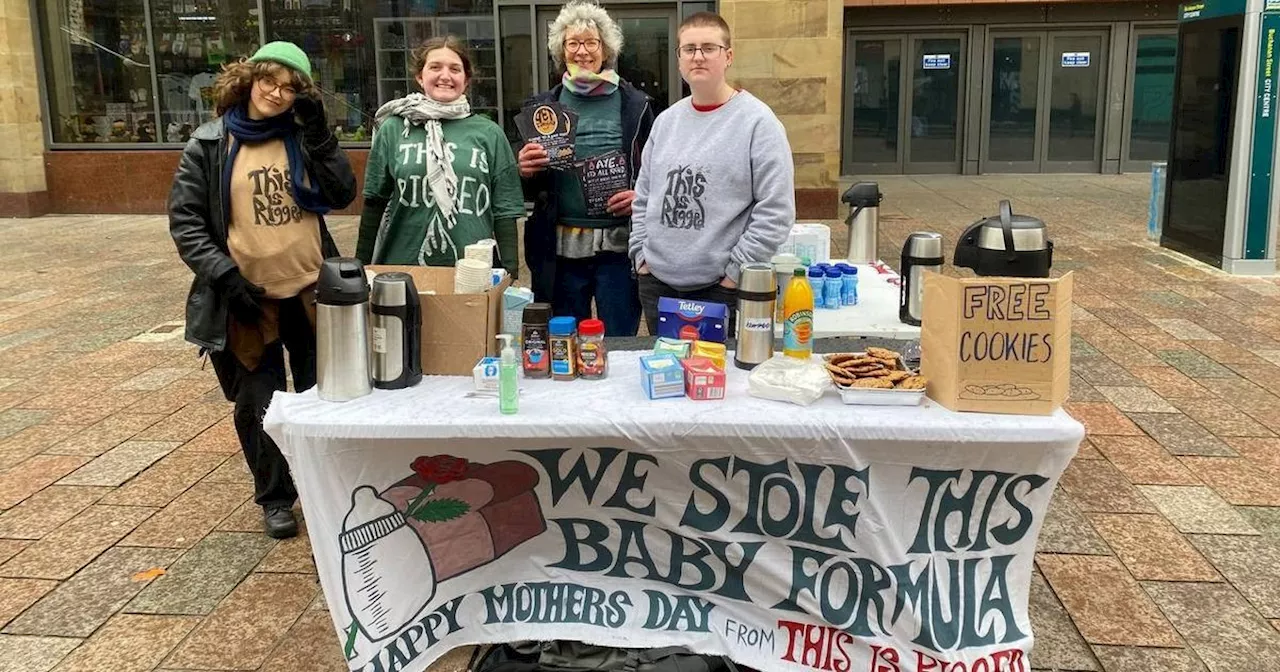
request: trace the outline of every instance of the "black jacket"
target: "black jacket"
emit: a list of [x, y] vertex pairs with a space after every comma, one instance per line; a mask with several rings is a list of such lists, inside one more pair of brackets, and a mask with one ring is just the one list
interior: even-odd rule
[[[533, 212], [526, 222], [524, 232], [525, 256], [532, 275], [531, 284], [538, 302], [551, 302], [553, 297], [557, 246], [556, 229], [559, 217], [558, 200], [549, 171], [545, 171], [523, 181], [525, 199], [534, 203]], [[628, 157], [633, 187], [638, 174], [644, 147], [647, 142], [655, 117], [653, 100], [649, 95], [622, 80], [619, 91], [623, 95], [621, 109], [623, 138], [630, 141], [622, 148]], [[558, 101], [564, 85], [558, 85], [548, 91], [533, 96], [525, 103], [525, 107], [538, 103]], [[517, 154], [523, 143], [519, 143], [515, 150]]]
[[[169, 229], [182, 259], [195, 275], [186, 303], [186, 340], [207, 350], [217, 352], [226, 347], [227, 315], [226, 298], [219, 295], [213, 286], [216, 280], [236, 267], [228, 251], [229, 212], [221, 201], [221, 187], [224, 161], [228, 152], [223, 120], [219, 118], [201, 125], [192, 135], [182, 154], [169, 197]], [[357, 194], [356, 180], [346, 156], [333, 137], [315, 148], [307, 146], [299, 129], [298, 141], [304, 149], [306, 171], [332, 209], [340, 209], [351, 203]], [[337, 248], [321, 216], [320, 221], [322, 253], [325, 258], [339, 255]]]

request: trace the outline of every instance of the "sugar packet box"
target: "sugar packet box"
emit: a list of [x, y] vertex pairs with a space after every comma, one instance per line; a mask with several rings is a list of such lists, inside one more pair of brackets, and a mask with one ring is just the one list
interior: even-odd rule
[[704, 357], [691, 356], [681, 362], [684, 370], [684, 377], [685, 393], [688, 398], [695, 400], [722, 400], [725, 396], [725, 372], [723, 368], [718, 366], [711, 359]]
[[723, 304], [663, 297], [658, 300], [658, 337], [694, 341], [707, 341], [724, 344], [726, 337], [725, 325], [727, 320], [728, 308]]
[[641, 357], [640, 362], [642, 372], [641, 379], [646, 395], [649, 399], [657, 399], [673, 397], [683, 397], [685, 393], [684, 380], [684, 371], [679, 360], [672, 354], [656, 354]]

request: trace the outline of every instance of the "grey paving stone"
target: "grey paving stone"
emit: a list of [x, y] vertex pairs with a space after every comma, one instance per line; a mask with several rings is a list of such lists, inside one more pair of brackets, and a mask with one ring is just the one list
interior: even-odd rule
[[1143, 587], [1191, 648], [1212, 672], [1257, 672], [1280, 669], [1280, 633], [1258, 614], [1238, 592], [1229, 585], [1220, 583], [1183, 583], [1143, 582]]
[[0, 635], [0, 672], [48, 672], [81, 643], [81, 639], [55, 637]]
[[224, 532], [213, 532], [184, 554], [165, 575], [156, 579], [129, 603], [125, 611], [134, 613], [207, 615], [259, 563], [277, 543], [263, 534]]
[[1105, 672], [1206, 672], [1204, 665], [1191, 650], [1139, 647], [1095, 646], [1093, 649]]
[[1255, 535], [1259, 532], [1243, 518], [1239, 512], [1209, 488], [1201, 486], [1181, 486], [1141, 485], [1137, 488], [1181, 533]]
[[117, 486], [124, 483], [181, 445], [181, 442], [147, 441], [127, 441], [100, 456], [59, 481], [59, 485]]
[[1059, 488], [1054, 493], [1050, 501], [1048, 512], [1044, 520], [1036, 548], [1037, 553], [1056, 553], [1098, 555], [1111, 555], [1110, 549], [1076, 507], [1071, 497]]
[[165, 567], [178, 557], [179, 551], [167, 549], [117, 547], [108, 550], [26, 611], [6, 627], [4, 632], [12, 634], [31, 634], [73, 637], [88, 637], [147, 585], [146, 581], [134, 580], [135, 574], [157, 567]]
[[1229, 535], [1187, 535], [1190, 541], [1250, 602], [1265, 618], [1280, 618], [1280, 544], [1266, 537]]
[[1230, 447], [1188, 416], [1181, 413], [1160, 413], [1138, 412], [1127, 414], [1138, 426], [1171, 453], [1175, 455], [1220, 456], [1235, 456], [1236, 454]]

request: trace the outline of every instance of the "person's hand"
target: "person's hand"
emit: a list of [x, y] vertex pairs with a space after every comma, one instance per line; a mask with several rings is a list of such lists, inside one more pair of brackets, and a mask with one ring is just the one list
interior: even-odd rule
[[651, 273], [647, 262], [641, 264], [637, 271], [637, 275], [650, 275]]
[[234, 269], [218, 279], [217, 288], [227, 299], [228, 309], [237, 321], [246, 325], [256, 325], [261, 318], [262, 310], [259, 300], [266, 292], [263, 288], [253, 284], [243, 277], [238, 269]]
[[632, 213], [632, 206], [637, 193], [633, 190], [626, 190], [615, 194], [608, 200], [607, 207], [608, 212], [616, 216], [630, 216]]
[[550, 162], [550, 158], [544, 147], [538, 143], [527, 143], [521, 149], [518, 155], [518, 164], [520, 175], [527, 178], [543, 171]]
[[308, 141], [317, 144], [328, 139], [330, 132], [323, 103], [317, 94], [313, 92], [312, 94], [298, 96], [293, 105], [293, 109]]
[[721, 280], [719, 284], [723, 287], [729, 289], [735, 289], [738, 287], [737, 283], [727, 276]]

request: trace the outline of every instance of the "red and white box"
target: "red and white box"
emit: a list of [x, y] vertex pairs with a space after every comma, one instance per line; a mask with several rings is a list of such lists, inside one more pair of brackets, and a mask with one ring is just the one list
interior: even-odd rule
[[710, 359], [705, 357], [691, 357], [681, 361], [684, 371], [686, 397], [696, 400], [723, 400], [725, 396], [725, 371]]

